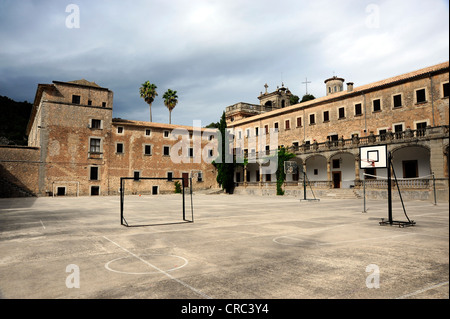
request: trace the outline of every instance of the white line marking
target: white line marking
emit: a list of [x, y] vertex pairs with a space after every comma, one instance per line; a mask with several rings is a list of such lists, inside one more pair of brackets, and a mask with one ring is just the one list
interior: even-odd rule
[[429, 287], [418, 290], [412, 293], [401, 296], [395, 299], [402, 299], [406, 298], [411, 297], [429, 290], [437, 288], [442, 286], [450, 284], [449, 283], [449, 281], [448, 281], [433, 285]]
[[46, 228], [43, 223], [41, 219], [40, 221], [41, 225], [42, 225], [43, 229], [47, 229]]
[[174, 277], [168, 273], [143, 259], [128, 250], [105, 236], [102, 237], [104, 238], [123, 250], [144, 263], [151, 267], [160, 272], [169, 278], [175, 281], [199, 295], [207, 299], [212, 299], [211, 297], [205, 294], [191, 286], [184, 282]]
[[[110, 267], [110, 264], [115, 262], [116, 261], [128, 258], [131, 258], [129, 257], [120, 257], [113, 260], [112, 260], [105, 264], [105, 268], [113, 272], [121, 273], [123, 274], [140, 275], [153, 274], [158, 272], [128, 272], [124, 271], [116, 270]], [[188, 263], [187, 259], [184, 258], [180, 256], [173, 255], [153, 254], [151, 255], [146, 255], [149, 256], [160, 256], [173, 257], [181, 259], [184, 261], [183, 265], [166, 270], [166, 272], [169, 272], [180, 269], [187, 265]]]

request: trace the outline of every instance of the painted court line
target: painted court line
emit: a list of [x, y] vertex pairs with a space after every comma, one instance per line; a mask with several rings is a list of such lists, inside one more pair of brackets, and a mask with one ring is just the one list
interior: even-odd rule
[[449, 283], [449, 281], [445, 281], [447, 282], [444, 282], [427, 287], [416, 291], [412, 293], [401, 296], [395, 299], [403, 299], [411, 297], [427, 291], [430, 290], [438, 288], [442, 286], [450, 284]]
[[175, 281], [199, 295], [207, 299], [212, 299], [211, 297], [205, 294], [191, 286], [184, 282], [174, 277], [165, 271], [157, 267], [145, 260], [136, 255], [105, 236], [102, 237], [104, 238], [115, 245], [139, 260], [156, 270], [163, 274], [169, 278]]

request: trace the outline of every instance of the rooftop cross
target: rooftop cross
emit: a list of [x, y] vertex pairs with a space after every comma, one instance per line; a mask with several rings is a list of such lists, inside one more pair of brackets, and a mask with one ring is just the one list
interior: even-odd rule
[[311, 81], [307, 81], [307, 78], [304, 79], [306, 79], [304, 83], [303, 81], [302, 84], [306, 84], [306, 94], [308, 94], [307, 85], [309, 83], [311, 83]]

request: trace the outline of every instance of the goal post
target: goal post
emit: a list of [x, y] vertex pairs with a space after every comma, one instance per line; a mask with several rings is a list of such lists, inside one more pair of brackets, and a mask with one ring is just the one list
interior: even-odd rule
[[[153, 217], [157, 216], [160, 219], [156, 222], [149, 218], [150, 222], [145, 222], [139, 226], [149, 226], [190, 222], [194, 222], [193, 210], [192, 187], [192, 177], [181, 177], [177, 178], [173, 177], [120, 177], [120, 187], [119, 191], [120, 197], [120, 215], [121, 225], [128, 226], [136, 226], [130, 224], [125, 217], [125, 213], [132, 214], [132, 212], [127, 211], [126, 202], [126, 195], [135, 196], [135, 200], [129, 200], [134, 209], [134, 212], [138, 211], [137, 215], [139, 215], [146, 220], [148, 210], [154, 210]], [[169, 183], [170, 192], [165, 184], [165, 192], [173, 194], [175, 197], [154, 196], [160, 194], [160, 187], [165, 183]], [[176, 194], [174, 182], [178, 182], [182, 185], [180, 194]], [[171, 213], [171, 221], [169, 222], [164, 220], [164, 216], [169, 212]], [[187, 217], [188, 211], [186, 207], [190, 198], [190, 219]], [[185, 188], [189, 188], [190, 197], [187, 201], [186, 199], [187, 193]], [[143, 186], [136, 183], [145, 183], [147, 180], [152, 184]], [[180, 216], [182, 218], [173, 218], [173, 214]], [[187, 184], [189, 187], [182, 187]]]

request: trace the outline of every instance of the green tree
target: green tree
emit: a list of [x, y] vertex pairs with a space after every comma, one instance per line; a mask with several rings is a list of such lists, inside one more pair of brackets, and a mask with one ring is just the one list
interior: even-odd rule
[[299, 102], [304, 102], [308, 101], [313, 100], [315, 99], [314, 95], [310, 94], [306, 94], [301, 98], [303, 99]]
[[294, 105], [298, 103], [299, 103], [299, 97], [296, 95], [291, 95], [289, 99], [290, 99], [290, 105]]
[[227, 151], [226, 143], [228, 143], [226, 136], [227, 125], [225, 118], [225, 112], [223, 112], [222, 116], [219, 123], [219, 129], [221, 136], [221, 149], [219, 150], [221, 158], [221, 163], [213, 162], [218, 171], [216, 180], [227, 193], [233, 193], [234, 187], [234, 183], [233, 178], [235, 166], [235, 160], [231, 163], [226, 163], [226, 149]]
[[149, 105], [150, 111], [150, 122], [152, 122], [152, 115], [151, 106], [156, 96], [158, 95], [156, 91], [157, 87], [156, 85], [151, 83], [147, 80], [146, 82], [142, 84], [139, 91], [141, 96], [139, 97], [144, 98], [145, 102]]
[[277, 195], [284, 195], [284, 190], [283, 192], [282, 186], [285, 180], [286, 176], [285, 172], [284, 171], [284, 162], [289, 160], [295, 157], [295, 154], [289, 152], [283, 147], [281, 147], [278, 151], [278, 167], [276, 172], [277, 182]]
[[171, 124], [171, 113], [174, 108], [178, 102], [178, 100], [177, 91], [176, 91], [169, 89], [164, 93], [163, 97], [165, 106], [168, 108], [169, 112], [169, 124]]

